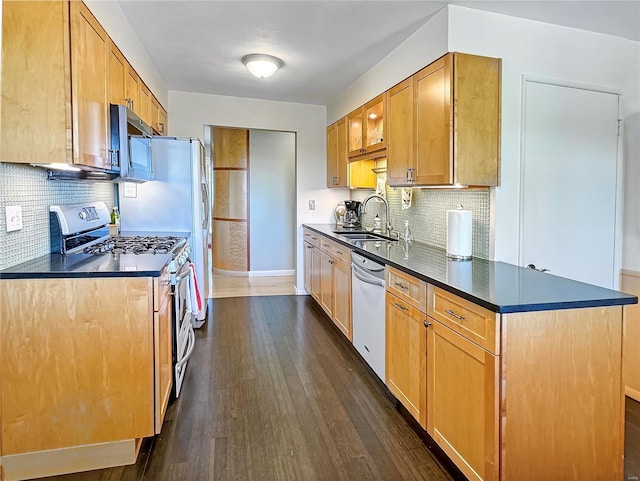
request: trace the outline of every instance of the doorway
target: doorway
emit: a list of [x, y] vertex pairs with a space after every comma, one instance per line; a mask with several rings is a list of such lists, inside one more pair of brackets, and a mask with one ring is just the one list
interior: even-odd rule
[[214, 198], [212, 230], [213, 264], [213, 297], [227, 297], [295, 294], [296, 178], [296, 133], [290, 132], [208, 126], [209, 135], [205, 134], [205, 141], [213, 159], [214, 175]]

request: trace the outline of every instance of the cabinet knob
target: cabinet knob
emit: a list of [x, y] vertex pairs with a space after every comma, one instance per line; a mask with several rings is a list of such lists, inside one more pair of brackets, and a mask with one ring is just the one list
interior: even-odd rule
[[424, 320], [424, 322], [423, 323], [425, 328], [427, 328], [432, 325], [428, 320]]

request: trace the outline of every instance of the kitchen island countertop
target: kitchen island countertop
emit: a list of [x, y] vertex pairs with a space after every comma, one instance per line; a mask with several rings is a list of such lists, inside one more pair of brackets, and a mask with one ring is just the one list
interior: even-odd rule
[[417, 242], [410, 243], [408, 249], [403, 241], [387, 242], [368, 242], [351, 241], [341, 236], [340, 232], [353, 232], [354, 229], [344, 229], [332, 224], [302, 224], [306, 227], [345, 245], [365, 256], [391, 266], [464, 298], [497, 313], [508, 313], [636, 304], [639, 298], [628, 294], [506, 263], [476, 258], [470, 261], [455, 261], [447, 259], [445, 250]]

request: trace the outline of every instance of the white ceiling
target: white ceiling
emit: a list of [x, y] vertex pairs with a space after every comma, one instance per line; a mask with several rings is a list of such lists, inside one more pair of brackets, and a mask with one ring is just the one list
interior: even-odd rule
[[[624, 1], [454, 1], [408, 0], [374, 1], [361, 0], [351, 1], [320, 0], [296, 1], [183, 1], [157, 1], [119, 0], [120, 6], [137, 33], [169, 90], [175, 90], [325, 105], [337, 94], [367, 71], [421, 26], [447, 3], [614, 35], [640, 42], [640, 0]], [[267, 53], [281, 58], [286, 65], [269, 79], [260, 80], [250, 75], [240, 60], [248, 53]]]

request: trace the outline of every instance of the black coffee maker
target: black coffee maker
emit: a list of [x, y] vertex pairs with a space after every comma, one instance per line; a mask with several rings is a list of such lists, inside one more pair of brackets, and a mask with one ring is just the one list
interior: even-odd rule
[[345, 200], [344, 202], [346, 210], [345, 212], [344, 219], [343, 227], [359, 227], [361, 223], [361, 202], [349, 200]]

